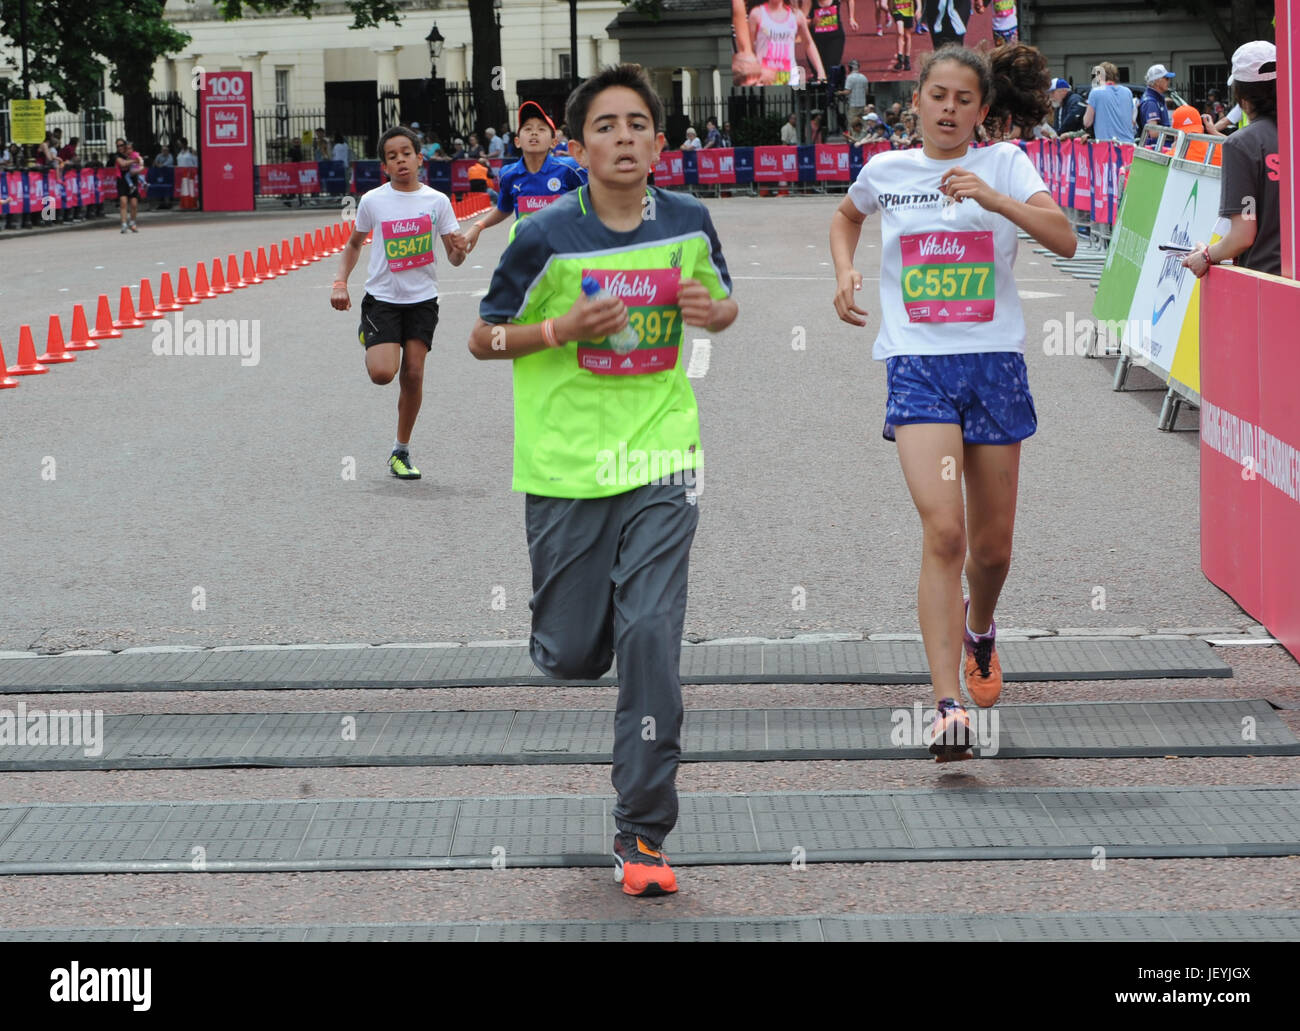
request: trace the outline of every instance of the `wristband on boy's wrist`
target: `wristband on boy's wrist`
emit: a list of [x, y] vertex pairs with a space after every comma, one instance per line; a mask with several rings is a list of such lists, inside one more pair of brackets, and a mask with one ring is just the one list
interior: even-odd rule
[[544, 340], [547, 346], [554, 348], [559, 346], [559, 342], [555, 329], [555, 318], [548, 318], [542, 324], [542, 331]]
[[332, 286], [335, 287], [347, 287], [347, 281], [339, 279], [332, 282]]

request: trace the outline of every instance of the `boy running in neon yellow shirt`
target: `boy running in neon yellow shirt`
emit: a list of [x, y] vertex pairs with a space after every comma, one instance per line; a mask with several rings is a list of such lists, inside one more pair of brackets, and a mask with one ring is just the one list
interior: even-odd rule
[[[717, 334], [732, 324], [738, 314], [727, 269], [708, 211], [698, 200], [645, 185], [665, 141], [663, 105], [639, 66], [607, 67], [573, 92], [565, 109], [574, 153], [588, 169], [589, 182], [520, 223], [496, 270], [468, 344], [475, 357], [513, 359], [515, 414], [514, 489], [526, 493], [525, 519], [533, 576], [531, 655], [538, 668], [559, 679], [591, 680], [604, 674], [617, 656], [619, 687], [611, 780], [616, 790], [615, 878], [631, 896], [671, 893], [678, 888], [661, 846], [678, 819], [676, 777], [683, 712], [679, 673], [689, 554], [698, 519], [696, 472], [702, 462], [696, 402], [680, 354], [683, 323]], [[630, 324], [640, 338], [635, 350], [615, 350], [607, 338]], [[603, 294], [593, 299], [583, 294], [583, 279], [595, 279]]]

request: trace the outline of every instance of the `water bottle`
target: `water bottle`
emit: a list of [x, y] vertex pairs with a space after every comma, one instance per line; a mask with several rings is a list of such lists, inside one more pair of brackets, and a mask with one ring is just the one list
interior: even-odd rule
[[[610, 335], [606, 339], [616, 353], [625, 355], [636, 349], [640, 342], [640, 337], [636, 330], [629, 324], [622, 329]], [[585, 276], [582, 281], [582, 291], [590, 300], [599, 300], [609, 296], [608, 292], [603, 289], [595, 278], [591, 276]]]

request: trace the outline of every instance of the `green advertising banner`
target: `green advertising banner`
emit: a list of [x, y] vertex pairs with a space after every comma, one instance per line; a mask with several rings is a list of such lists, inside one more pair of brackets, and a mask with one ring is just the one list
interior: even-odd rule
[[1142, 269], [1151, 243], [1151, 236], [1168, 176], [1168, 157], [1138, 148], [1135, 152], [1094, 303], [1093, 314], [1098, 321], [1120, 327], [1120, 333], [1130, 314]]

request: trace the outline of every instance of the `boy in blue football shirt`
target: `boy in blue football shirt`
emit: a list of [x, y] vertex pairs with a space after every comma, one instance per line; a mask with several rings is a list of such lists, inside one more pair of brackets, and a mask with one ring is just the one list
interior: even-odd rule
[[553, 121], [536, 102], [528, 101], [520, 107], [520, 127], [517, 139], [523, 155], [518, 161], [502, 168], [500, 175], [500, 194], [496, 206], [486, 216], [472, 224], [465, 234], [469, 250], [473, 249], [482, 230], [503, 222], [512, 214], [519, 220], [542, 209], [569, 191], [585, 183], [587, 179], [585, 171], [569, 158], [555, 156], [550, 153], [556, 132]]

